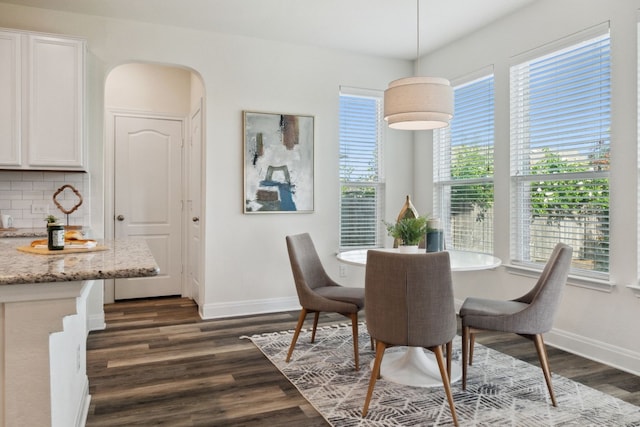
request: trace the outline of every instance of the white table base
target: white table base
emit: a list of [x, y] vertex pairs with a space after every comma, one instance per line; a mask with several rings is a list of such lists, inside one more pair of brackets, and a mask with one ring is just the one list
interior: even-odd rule
[[[436, 359], [432, 352], [419, 347], [397, 347], [396, 351], [390, 350], [386, 350], [382, 360], [381, 369], [381, 377], [386, 380], [406, 385], [418, 387], [438, 387], [442, 386], [442, 382], [440, 373]], [[451, 368], [451, 383], [460, 380], [462, 376], [462, 369], [460, 364], [452, 361]], [[371, 361], [371, 369], [373, 366], [374, 361]]]

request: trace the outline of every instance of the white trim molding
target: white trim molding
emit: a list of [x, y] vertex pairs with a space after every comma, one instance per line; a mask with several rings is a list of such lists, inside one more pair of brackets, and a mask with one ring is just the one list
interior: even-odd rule
[[[569, 285], [602, 292], [611, 293], [616, 286], [616, 285], [608, 280], [602, 279], [596, 277], [578, 276], [570, 273], [566, 283]], [[542, 268], [534, 268], [520, 265], [508, 264], [503, 264], [507, 272], [513, 274], [528, 277], [537, 278], [541, 275]]]
[[640, 298], [640, 286], [638, 285], [627, 285], [627, 288], [631, 289], [634, 293], [636, 297]]
[[87, 321], [88, 327], [88, 332], [102, 330], [106, 329], [106, 324], [104, 312], [100, 313], [90, 314]]
[[545, 334], [545, 342], [550, 346], [561, 349], [597, 362], [602, 363], [635, 375], [640, 375], [640, 353], [627, 350], [627, 349], [565, 331], [553, 328], [549, 333]]
[[204, 320], [231, 317], [278, 312], [287, 311], [300, 310], [300, 305], [297, 297], [286, 297], [282, 298], [274, 298], [259, 300], [251, 300], [221, 303], [207, 304], [200, 306], [199, 311], [200, 317]]

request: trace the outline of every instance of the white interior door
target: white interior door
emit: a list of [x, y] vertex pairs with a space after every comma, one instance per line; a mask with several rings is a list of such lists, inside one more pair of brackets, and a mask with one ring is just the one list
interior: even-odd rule
[[203, 217], [201, 209], [202, 165], [203, 152], [202, 147], [202, 120], [201, 107], [192, 114], [191, 123], [189, 161], [188, 174], [189, 178], [188, 195], [188, 245], [188, 280], [192, 297], [200, 307], [204, 291], [202, 286], [203, 280], [202, 261], [202, 229]]
[[182, 252], [181, 248], [182, 190], [182, 157], [183, 121], [170, 119], [116, 116], [115, 121], [115, 208], [114, 229], [116, 238], [142, 238], [146, 240], [160, 268], [159, 276], [148, 278], [115, 279], [115, 299], [123, 299], [182, 294]]

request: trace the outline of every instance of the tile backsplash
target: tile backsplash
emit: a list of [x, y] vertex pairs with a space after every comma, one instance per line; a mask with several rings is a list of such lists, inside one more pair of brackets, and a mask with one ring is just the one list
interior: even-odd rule
[[[18, 228], [36, 228], [45, 227], [44, 219], [48, 214], [56, 216], [65, 225], [90, 225], [90, 175], [86, 173], [63, 172], [53, 171], [14, 171], [0, 170], [0, 213], [11, 215], [13, 219], [13, 227]], [[82, 197], [82, 203], [77, 210], [67, 216], [55, 204], [53, 198], [54, 193], [66, 184], [72, 185]], [[78, 196], [68, 187], [55, 198], [65, 210], [70, 210], [79, 200]], [[43, 206], [49, 213], [33, 212]]]

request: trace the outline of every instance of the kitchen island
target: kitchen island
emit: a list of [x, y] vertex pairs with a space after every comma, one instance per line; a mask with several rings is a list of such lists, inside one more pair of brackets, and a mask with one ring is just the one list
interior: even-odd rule
[[132, 239], [98, 242], [105, 250], [91, 252], [47, 255], [20, 252], [15, 248], [29, 245], [32, 239], [18, 238], [2, 238], [0, 242], [0, 406], [1, 412], [0, 427], [23, 426], [83, 426], [86, 419], [90, 399], [86, 369], [86, 340], [88, 331], [104, 327], [102, 279], [157, 276], [159, 269], [145, 241]]

